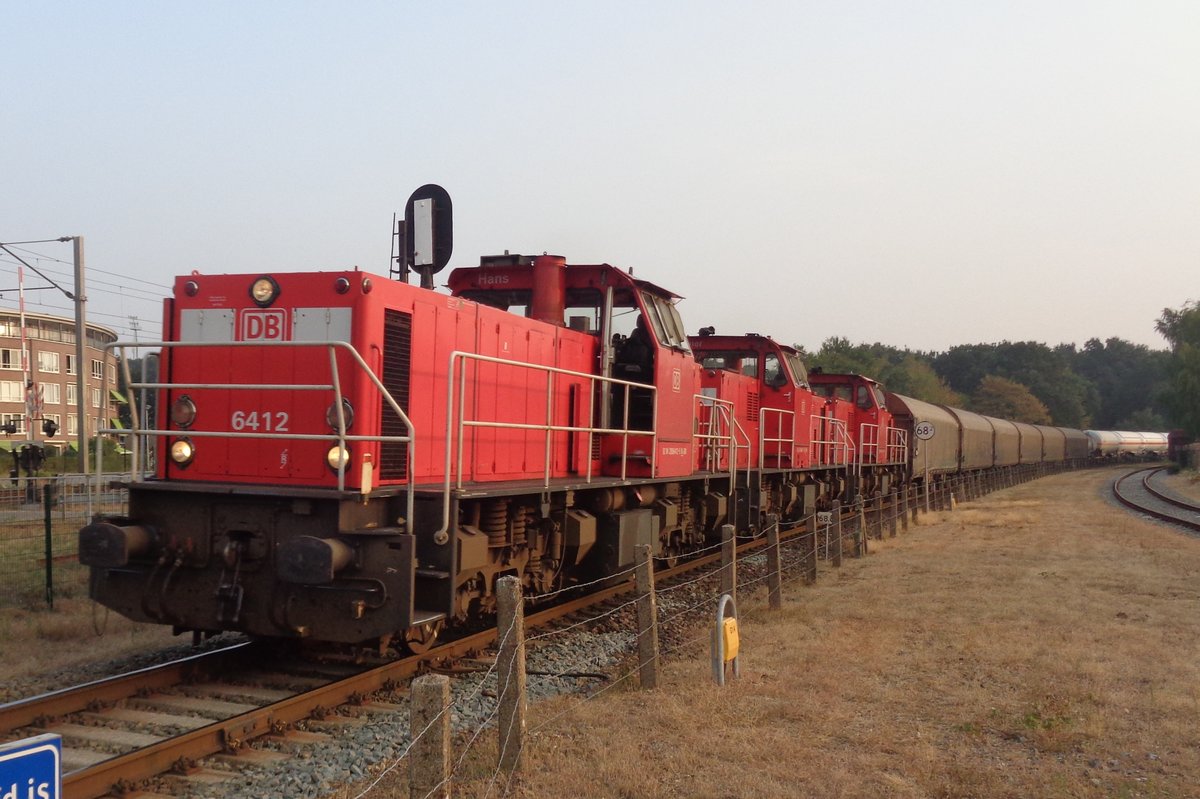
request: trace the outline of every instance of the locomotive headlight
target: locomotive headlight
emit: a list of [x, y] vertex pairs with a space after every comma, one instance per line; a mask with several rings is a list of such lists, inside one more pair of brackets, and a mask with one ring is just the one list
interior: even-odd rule
[[180, 466], [186, 466], [193, 460], [195, 453], [194, 447], [190, 439], [182, 438], [172, 442], [170, 449], [170, 455], [173, 462]]
[[[341, 403], [342, 407], [342, 413], [346, 430], [350, 429], [354, 420], [354, 412], [352, 404], [347, 399], [343, 398]], [[326, 419], [330, 428], [336, 432], [338, 428], [337, 404], [332, 402], [327, 411]]]
[[176, 399], [172, 404], [170, 416], [171, 416], [171, 421], [179, 427], [185, 429], [189, 428], [195, 420], [197, 408], [193, 400], [188, 395], [183, 395]]
[[256, 279], [250, 288], [250, 295], [254, 302], [261, 307], [266, 307], [272, 304], [277, 297], [280, 290], [276, 281], [269, 276], [263, 276]]
[[349, 464], [350, 454], [347, 448], [335, 445], [327, 451], [327, 463], [332, 470], [336, 472], [340, 468], [344, 469]]

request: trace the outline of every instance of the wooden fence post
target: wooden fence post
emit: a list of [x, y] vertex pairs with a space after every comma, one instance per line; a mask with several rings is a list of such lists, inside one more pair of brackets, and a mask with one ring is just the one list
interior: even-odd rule
[[781, 563], [779, 537], [779, 516], [770, 513], [767, 518], [767, 535], [768, 543], [766, 555], [767, 562], [768, 601], [770, 610], [781, 610]]
[[451, 795], [451, 766], [450, 683], [448, 675], [427, 674], [415, 678], [411, 684], [410, 736], [412, 741], [409, 768], [410, 798], [415, 799], [430, 797], [448, 799]]
[[499, 712], [498, 724], [499, 742], [499, 769], [510, 777], [520, 770], [523, 750], [527, 708], [523, 603], [520, 580], [513, 576], [504, 576], [497, 581], [498, 627], [500, 646], [497, 668]]
[[642, 689], [653, 689], [657, 687], [659, 663], [659, 648], [652, 550], [650, 545], [640, 545], [638, 549], [638, 559], [636, 573], [638, 640], [640, 685]]
[[836, 567], [842, 567], [843, 551], [843, 535], [841, 521], [841, 509], [840, 502], [835, 502], [832, 504], [831, 513], [832, 511], [831, 522], [834, 528], [834, 544], [833, 565]]
[[905, 483], [902, 487], [901, 492], [901, 503], [898, 510], [903, 532], [908, 532], [910, 524], [909, 513], [910, 515], [910, 497], [911, 489], [909, 484]]

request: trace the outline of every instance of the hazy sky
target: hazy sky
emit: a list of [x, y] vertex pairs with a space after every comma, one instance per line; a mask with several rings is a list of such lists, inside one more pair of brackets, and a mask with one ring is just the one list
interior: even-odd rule
[[[1200, 296], [1200, 2], [592, 2], [539, 3], [10, 2], [1, 52], [0, 241], [85, 235], [92, 319], [130, 336], [128, 316], [139, 316], [142, 340], [160, 335], [159, 297], [177, 273], [312, 270], [352, 266], [387, 273], [392, 215], [423, 182], [442, 183], [455, 200], [455, 265], [473, 265], [485, 252], [557, 253], [576, 263], [612, 262], [687, 297], [680, 313], [690, 331], [712, 323], [723, 333], [760, 332], [814, 349], [830, 335], [924, 349], [1008, 339], [1075, 343], [1116, 336], [1162, 348], [1152, 325], [1162, 309]], [[0, 257], [3, 306], [15, 304], [15, 266]], [[65, 301], [44, 290], [29, 294], [30, 309], [55, 312]], [[27, 249], [69, 262], [70, 244], [43, 244]], [[41, 259], [35, 263], [69, 280], [69, 266]]]

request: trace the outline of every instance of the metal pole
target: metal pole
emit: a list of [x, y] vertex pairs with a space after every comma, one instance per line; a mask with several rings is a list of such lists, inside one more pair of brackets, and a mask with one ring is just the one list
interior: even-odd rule
[[76, 351], [77, 427], [78, 467], [84, 476], [88, 473], [87, 428], [86, 406], [87, 402], [87, 375], [90, 365], [86, 361], [86, 304], [84, 274], [84, 238], [76, 235], [73, 239], [74, 245], [74, 275]]

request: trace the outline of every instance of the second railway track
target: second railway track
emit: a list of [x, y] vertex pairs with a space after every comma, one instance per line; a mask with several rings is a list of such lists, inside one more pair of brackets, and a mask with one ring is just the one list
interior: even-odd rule
[[1155, 486], [1156, 478], [1166, 470], [1162, 467], [1151, 467], [1130, 472], [1114, 480], [1112, 487], [1114, 497], [1129, 508], [1157, 519], [1186, 528], [1194, 534], [1200, 534], [1200, 505], [1173, 495], [1162, 488]]

